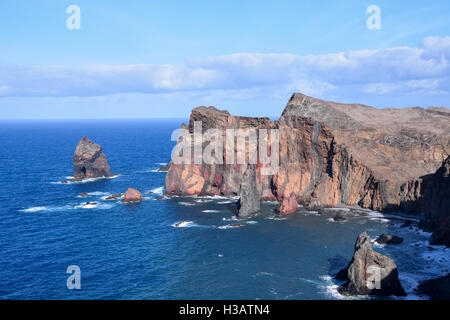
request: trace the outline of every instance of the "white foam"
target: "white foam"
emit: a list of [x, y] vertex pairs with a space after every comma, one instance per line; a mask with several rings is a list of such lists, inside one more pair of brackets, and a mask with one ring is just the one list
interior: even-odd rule
[[40, 207], [33, 207], [26, 209], [25, 209], [19, 211], [26, 212], [36, 212], [48, 210], [48, 207], [42, 206], [38, 206]]
[[151, 190], [149, 191], [152, 192], [154, 194], [156, 194], [163, 195], [164, 187], [162, 186], [163, 187], [158, 187]]
[[47, 212], [64, 211], [68, 211], [80, 209], [109, 209], [113, 207], [115, 205], [111, 204], [107, 204], [101, 203], [90, 204], [82, 203], [83, 204], [76, 205], [54, 206], [43, 206], [33, 207], [26, 209], [19, 210], [19, 211], [28, 213], [31, 212]]
[[213, 201], [209, 199], [198, 199], [200, 200], [195, 200], [195, 202], [200, 203], [207, 203]]
[[89, 178], [78, 181], [71, 181], [69, 180], [71, 179], [74, 179], [74, 177], [66, 177], [70, 179], [66, 181], [64, 181], [66, 183], [63, 183], [63, 181], [54, 182], [51, 182], [51, 184], [79, 184], [88, 183], [104, 179], [114, 179], [119, 177], [121, 175], [115, 175], [110, 177], [105, 177]]
[[195, 203], [185, 202], [178, 202], [179, 205], [188, 206], [195, 206], [196, 204]]
[[228, 229], [243, 227], [250, 224], [255, 224], [258, 222], [254, 221], [242, 221], [243, 224], [241, 225], [236, 225], [230, 224], [222, 226], [219, 226], [218, 229], [223, 229], [221, 230]]
[[206, 213], [218, 213], [221, 211], [217, 210], [204, 210], [201, 212]]
[[[111, 194], [107, 192], [103, 192], [97, 191], [95, 192], [93, 192], [87, 193], [87, 196], [108, 196]], [[83, 198], [85, 197], [79, 195], [76, 197]]]
[[180, 221], [182, 222], [177, 222], [171, 225], [173, 227], [180, 228], [184, 228], [191, 227], [197, 225], [192, 221]]
[[216, 203], [220, 204], [229, 204], [234, 202], [232, 201], [221, 201]]
[[343, 208], [338, 207], [334, 207], [332, 208], [324, 208], [324, 210], [333, 211], [343, 211], [347, 212], [351, 210], [348, 208], [343, 207]]
[[78, 208], [89, 209], [96, 208], [98, 205], [98, 203], [84, 203], [86, 204], [81, 204], [75, 207]]
[[322, 275], [324, 276], [320, 276], [320, 278], [325, 284], [317, 286], [325, 293], [326, 297], [327, 296], [334, 299], [343, 300], [352, 300], [357, 299], [356, 297], [344, 296], [339, 293], [337, 289], [338, 289], [339, 285], [338, 285], [333, 282], [333, 278], [329, 275]]

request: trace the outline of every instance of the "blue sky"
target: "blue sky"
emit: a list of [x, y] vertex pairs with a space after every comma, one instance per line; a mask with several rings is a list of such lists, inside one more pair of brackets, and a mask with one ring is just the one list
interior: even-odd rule
[[[163, 1], [57, 0], [49, 1], [1, 0], [0, 5], [0, 118], [127, 118], [186, 117], [192, 108], [199, 105], [213, 105], [236, 114], [262, 116], [279, 116], [292, 93], [298, 91], [320, 98], [344, 102], [358, 102], [379, 107], [450, 106], [450, 1], [299, 1]], [[66, 8], [73, 3], [81, 8], [81, 30], [68, 30]], [[381, 10], [381, 30], [370, 30], [365, 26], [369, 15], [365, 12], [369, 5], [377, 5]]]

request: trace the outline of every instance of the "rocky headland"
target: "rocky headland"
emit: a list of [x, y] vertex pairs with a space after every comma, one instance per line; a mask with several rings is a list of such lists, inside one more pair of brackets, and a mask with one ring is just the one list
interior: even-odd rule
[[[383, 212], [399, 211], [419, 214], [428, 221], [428, 225], [435, 233], [436, 243], [446, 243], [448, 239], [450, 208], [448, 204], [448, 175], [450, 147], [450, 110], [445, 108], [422, 108], [418, 107], [398, 109], [391, 108], [381, 109], [359, 104], [344, 104], [316, 99], [296, 92], [292, 95], [279, 120], [272, 121], [268, 118], [256, 118], [235, 116], [212, 107], [199, 107], [192, 110], [189, 123], [181, 125], [193, 138], [195, 122], [201, 121], [203, 131], [210, 129], [219, 129], [225, 139], [227, 129], [239, 129], [244, 132], [253, 129], [277, 129], [279, 133], [279, 169], [271, 175], [261, 173], [269, 164], [258, 161], [255, 166], [256, 184], [261, 200], [276, 200], [281, 202], [280, 213], [286, 214], [295, 212], [293, 202], [309, 207], [357, 206]], [[208, 195], [237, 196], [240, 192], [241, 182], [248, 164], [226, 164], [224, 152], [222, 164], [192, 163], [170, 164], [165, 182], [165, 195]], [[270, 155], [271, 149], [269, 141], [258, 141], [256, 149], [265, 144]], [[210, 142], [203, 142], [204, 149]]]

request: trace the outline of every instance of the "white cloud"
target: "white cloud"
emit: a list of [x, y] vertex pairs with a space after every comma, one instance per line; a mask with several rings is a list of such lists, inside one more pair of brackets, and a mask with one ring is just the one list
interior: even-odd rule
[[319, 55], [300, 56], [291, 54], [275, 54], [245, 53], [228, 55], [190, 61], [182, 65], [109, 65], [87, 66], [0, 66], [0, 97], [15, 96], [19, 97], [38, 96], [62, 97], [67, 96], [87, 97], [118, 94], [141, 93], [147, 94], [160, 93], [173, 93], [191, 91], [231, 90], [235, 96], [241, 90], [244, 97], [255, 88], [265, 88], [300, 91], [313, 95], [337, 94], [343, 88], [351, 86], [361, 94], [381, 95], [403, 93], [412, 93], [448, 94], [450, 90], [450, 37], [426, 37], [419, 48], [401, 47], [376, 50], [365, 50]]

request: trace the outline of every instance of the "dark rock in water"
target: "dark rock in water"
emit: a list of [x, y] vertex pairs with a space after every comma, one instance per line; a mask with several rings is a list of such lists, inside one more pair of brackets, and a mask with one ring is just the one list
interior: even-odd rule
[[150, 195], [153, 194], [155, 193], [152, 191], [149, 191], [146, 193]]
[[290, 198], [285, 198], [283, 199], [280, 207], [279, 212], [282, 215], [286, 215], [294, 213], [297, 209], [298, 205], [296, 197], [294, 193], [293, 193], [288, 197]]
[[231, 227], [239, 227], [244, 226], [249, 224], [244, 222], [242, 223], [238, 223], [228, 225]]
[[96, 144], [87, 138], [85, 136], [78, 144], [76, 148], [73, 160], [74, 166], [74, 180], [84, 179], [88, 178], [107, 177], [112, 176], [109, 165], [107, 159], [105, 155], [102, 151], [102, 147]]
[[141, 192], [137, 190], [129, 187], [125, 194], [123, 200], [122, 198], [122, 202], [132, 202], [141, 201], [141, 199], [142, 201]]
[[256, 183], [256, 173], [254, 165], [248, 165], [248, 166], [241, 180], [240, 189], [240, 197], [238, 203], [238, 209], [237, 218], [246, 218], [251, 216], [259, 212], [261, 207], [260, 200], [260, 195]]
[[436, 279], [428, 280], [424, 281], [420, 283], [418, 289], [419, 293], [425, 294], [432, 300], [450, 300], [450, 276], [448, 273], [447, 275]]
[[114, 194], [109, 196], [108, 196], [104, 199], [107, 200], [115, 200], [123, 196], [123, 194]]
[[66, 181], [61, 181], [62, 184], [68, 184], [70, 182]]
[[156, 171], [160, 172], [166, 172], [168, 171], [170, 167], [170, 163], [168, 163], [168, 164], [161, 167]]
[[85, 192], [80, 194], [79, 193], [79, 197], [87, 197], [88, 195], [89, 194]]
[[350, 296], [359, 295], [365, 295], [388, 296], [392, 295], [401, 296], [405, 296], [406, 294], [398, 278], [398, 272], [397, 267], [393, 260], [388, 257], [373, 251], [370, 237], [364, 232], [358, 236], [355, 246], [355, 252], [352, 260], [349, 266], [336, 275], [342, 278], [346, 271], [347, 277], [346, 276], [347, 283], [337, 289], [341, 294]]
[[162, 196], [160, 196], [155, 199], [157, 200], [162, 200], [165, 198]]
[[342, 212], [338, 212], [333, 218], [333, 220], [337, 222], [341, 222], [346, 221], [345, 214]]
[[387, 234], [381, 234], [375, 241], [376, 243], [381, 244], [398, 244], [402, 243], [404, 239], [403, 238]]

